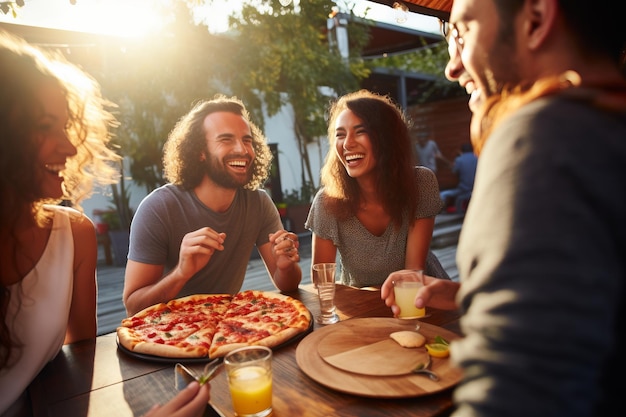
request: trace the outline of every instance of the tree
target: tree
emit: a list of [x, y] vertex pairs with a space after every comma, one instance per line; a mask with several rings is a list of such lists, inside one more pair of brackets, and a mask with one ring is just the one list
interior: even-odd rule
[[[117, 147], [120, 154], [126, 157], [128, 172], [122, 169], [122, 181], [127, 172], [136, 185], [144, 186], [148, 193], [166, 182], [163, 176], [162, 150], [169, 132], [180, 117], [188, 111], [196, 100], [214, 95], [218, 91], [210, 74], [211, 65], [217, 58], [214, 52], [215, 39], [204, 26], [194, 25], [189, 9], [185, 3], [173, 2], [167, 12], [172, 18], [160, 36], [151, 37], [150, 42], [141, 41], [125, 43], [122, 49], [117, 44], [105, 51], [105, 64], [97, 75], [106, 97], [117, 104], [116, 115], [120, 123], [114, 132], [113, 145]], [[112, 199], [118, 213], [123, 228], [130, 225], [131, 215], [125, 181], [112, 186]]]
[[3, 14], [7, 14], [10, 12], [15, 19], [18, 16], [17, 9], [23, 7], [25, 4], [24, 0], [16, 0], [14, 1], [0, 1], [0, 10]]
[[368, 39], [368, 29], [362, 25], [349, 25], [350, 56], [347, 62], [342, 58], [338, 50], [330, 47], [326, 21], [336, 5], [332, 0], [314, 0], [300, 1], [298, 7], [291, 5], [284, 7], [279, 0], [259, 0], [245, 2], [240, 14], [231, 17], [230, 22], [233, 32], [221, 42], [221, 59], [216, 68], [225, 84], [246, 103], [254, 117], [262, 127], [264, 107], [269, 116], [275, 115], [286, 103], [292, 106], [294, 112], [293, 129], [298, 145], [302, 167], [302, 184], [316, 184], [317, 177], [312, 174], [307, 145], [318, 141], [320, 136], [324, 136], [327, 128], [325, 112], [329, 102], [328, 89], [339, 95], [358, 88], [360, 80], [369, 75], [369, 70], [361, 58], [361, 52]]
[[[358, 81], [370, 74], [360, 56], [361, 50], [368, 39], [367, 30], [363, 25], [350, 28], [350, 60], [344, 61], [337, 50], [330, 47], [325, 23], [335, 4], [332, 0], [317, 0], [301, 1], [299, 7], [283, 7], [278, 0], [246, 1], [238, 17], [231, 17], [231, 30], [227, 34], [211, 35], [206, 26], [193, 23], [190, 6], [211, 6], [212, 0], [190, 0], [165, 4], [172, 19], [160, 38], [152, 38], [150, 43], [127, 44], [123, 52], [107, 51], [107, 64], [100, 75], [106, 96], [119, 105], [117, 117], [120, 121], [115, 140], [121, 154], [128, 157], [128, 171], [136, 184], [145, 186], [148, 192], [163, 184], [162, 149], [168, 133], [179, 117], [186, 113], [194, 101], [222, 92], [235, 95], [245, 102], [255, 121], [263, 128], [263, 108], [271, 117], [287, 104], [291, 104], [295, 115], [292, 126], [298, 145], [302, 167], [303, 198], [311, 200], [317, 182], [310, 165], [307, 144], [316, 142], [326, 131], [325, 110], [330, 99], [320, 87], [329, 87], [336, 95], [358, 88]], [[123, 206], [127, 190], [114, 188], [112, 197], [120, 213], [130, 212]]]

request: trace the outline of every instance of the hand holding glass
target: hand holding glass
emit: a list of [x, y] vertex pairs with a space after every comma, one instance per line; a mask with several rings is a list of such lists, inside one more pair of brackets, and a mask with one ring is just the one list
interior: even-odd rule
[[332, 324], [339, 321], [339, 316], [335, 313], [336, 308], [334, 303], [335, 287], [335, 279], [336, 263], [319, 263], [313, 265], [313, 284], [317, 287], [320, 305], [321, 314], [316, 319], [319, 324]]
[[419, 288], [424, 287], [424, 280], [423, 271], [405, 270], [407, 271], [400, 271], [395, 273], [393, 282], [395, 302], [400, 309], [400, 312], [397, 318], [406, 319], [412, 319], [424, 317], [426, 314], [425, 308], [419, 308], [415, 307], [415, 299]]
[[227, 371], [227, 376], [235, 415], [242, 417], [265, 417], [272, 413], [272, 350], [263, 346], [247, 346], [235, 350], [227, 354], [224, 359], [224, 364]]

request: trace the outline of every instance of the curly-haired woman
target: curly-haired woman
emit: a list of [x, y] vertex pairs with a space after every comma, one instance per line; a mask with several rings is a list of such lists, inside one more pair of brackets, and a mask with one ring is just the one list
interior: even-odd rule
[[444, 278], [449, 278], [429, 248], [436, 216], [442, 209], [437, 180], [433, 172], [425, 167], [417, 166], [407, 121], [401, 109], [388, 97], [365, 90], [361, 90], [343, 96], [331, 105], [328, 130], [330, 145], [321, 174], [322, 188], [315, 197], [305, 226], [312, 231], [312, 263], [334, 262], [339, 251], [341, 266], [341, 283], [359, 287], [381, 285], [392, 271], [404, 269], [421, 269], [432, 275]]
[[[81, 212], [80, 202], [89, 196], [95, 184], [109, 184], [117, 181], [117, 171], [113, 163], [120, 158], [107, 147], [110, 138], [109, 129], [116, 119], [106, 110], [107, 103], [101, 96], [98, 84], [89, 76], [59, 56], [46, 53], [9, 34], [0, 32], [0, 75], [2, 82], [0, 93], [0, 267], [0, 416], [30, 415], [26, 388], [44, 366], [57, 355], [62, 345], [96, 337], [96, 280], [97, 246], [94, 224]], [[196, 384], [166, 405], [151, 411], [149, 415], [201, 415], [209, 398], [209, 388], [199, 389]], [[64, 201], [73, 208], [57, 204]]]

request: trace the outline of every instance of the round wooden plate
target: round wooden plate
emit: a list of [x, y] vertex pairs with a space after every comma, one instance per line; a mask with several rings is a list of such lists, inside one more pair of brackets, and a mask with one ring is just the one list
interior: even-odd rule
[[[424, 348], [407, 349], [400, 346], [389, 337], [390, 333], [403, 330], [415, 330], [416, 323], [421, 326], [419, 332], [425, 336], [427, 343], [432, 343], [437, 334], [450, 341], [460, 337], [454, 333], [440, 327], [417, 321], [409, 321], [392, 318], [358, 318], [344, 321], [318, 329], [304, 338], [299, 344], [296, 350], [296, 360], [301, 370], [308, 376], [320, 384], [332, 389], [354, 395], [377, 398], [399, 398], [414, 397], [436, 393], [451, 387], [458, 383], [461, 377], [461, 371], [451, 366], [449, 358], [432, 358], [431, 370], [435, 371], [440, 376], [440, 380], [436, 382], [423, 375], [404, 372], [405, 366], [411, 371], [414, 361], [421, 362], [426, 358]], [[403, 352], [396, 361], [392, 358], [399, 352]], [[386, 352], [385, 347], [391, 349]]]

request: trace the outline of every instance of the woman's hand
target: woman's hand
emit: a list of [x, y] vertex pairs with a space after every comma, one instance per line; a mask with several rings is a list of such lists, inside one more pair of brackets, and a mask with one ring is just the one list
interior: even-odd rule
[[210, 384], [206, 383], [201, 386], [198, 382], [192, 381], [186, 388], [181, 391], [173, 398], [164, 405], [155, 405], [142, 417], [200, 417], [203, 415], [210, 398]]

